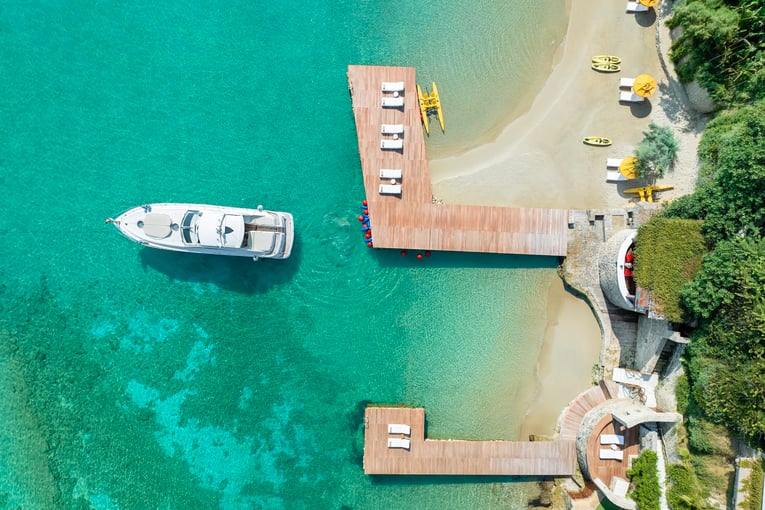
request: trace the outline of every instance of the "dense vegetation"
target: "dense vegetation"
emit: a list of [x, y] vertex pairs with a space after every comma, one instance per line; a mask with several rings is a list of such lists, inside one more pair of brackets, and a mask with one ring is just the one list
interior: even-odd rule
[[763, 460], [748, 459], [741, 462], [741, 466], [752, 470], [749, 478], [745, 484], [743, 490], [747, 491], [747, 497], [744, 504], [744, 508], [748, 510], [761, 510], [762, 506], [763, 488], [763, 481], [764, 477], [763, 468]]
[[695, 193], [677, 200], [667, 208], [663, 216], [703, 220], [703, 232], [712, 249], [703, 259], [700, 271], [681, 293], [682, 304], [688, 314], [700, 322], [688, 350], [688, 370], [691, 383], [691, 397], [707, 419], [725, 426], [753, 442], [765, 447], [765, 239], [765, 100], [755, 104], [722, 114], [708, 124], [700, 145], [701, 174], [704, 182]]
[[631, 468], [627, 471], [627, 475], [631, 478], [634, 488], [631, 494], [631, 498], [636, 502], [640, 510], [659, 510], [660, 490], [657, 468], [658, 457], [655, 451], [647, 449], [642, 451], [638, 457], [634, 460]]
[[683, 322], [684, 312], [681, 302], [681, 292], [685, 284], [695, 276], [701, 266], [702, 255], [706, 252], [706, 242], [701, 232], [703, 223], [697, 220], [657, 218], [640, 227], [635, 244], [636, 263], [635, 268], [635, 279], [638, 285], [652, 292], [658, 307], [657, 311], [663, 312], [668, 319], [675, 322]]
[[692, 467], [687, 460], [679, 464], [672, 464], [667, 466], [667, 475], [668, 481], [667, 494], [667, 501], [673, 510], [694, 510], [707, 507], [708, 506], [704, 500], [701, 487]]
[[710, 92], [711, 97], [718, 106], [726, 107], [743, 104], [765, 97], [765, 10], [761, 0], [685, 0], [674, 7], [674, 14], [667, 25], [672, 28], [679, 27], [682, 34], [674, 41], [670, 54], [682, 82], [696, 81]]

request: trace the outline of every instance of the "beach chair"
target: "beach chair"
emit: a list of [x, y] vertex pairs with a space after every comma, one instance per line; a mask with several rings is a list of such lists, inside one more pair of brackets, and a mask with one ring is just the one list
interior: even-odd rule
[[606, 460], [623, 460], [624, 453], [622, 450], [600, 449], [599, 452], [599, 458]]
[[629, 102], [636, 103], [645, 101], [645, 98], [641, 97], [634, 93], [630, 90], [631, 91], [620, 91], [619, 102]]
[[628, 179], [622, 174], [618, 171], [607, 171], [606, 176], [606, 181], [609, 182], [620, 182], [627, 181], [630, 179]]
[[611, 491], [618, 496], [624, 497], [627, 493], [630, 483], [625, 479], [617, 476], [613, 476], [611, 483]]
[[387, 140], [389, 139], [381, 140], [380, 148], [384, 150], [403, 150], [403, 140], [399, 139]]
[[388, 424], [388, 434], [396, 434], [411, 435], [411, 427], [406, 424]]
[[379, 193], [383, 195], [401, 195], [401, 185], [381, 184], [379, 187]]
[[404, 106], [404, 97], [383, 97], [381, 103], [382, 107], [387, 108], [400, 108]]
[[404, 81], [400, 82], [382, 82], [382, 92], [404, 92]]
[[410, 446], [410, 440], [403, 438], [388, 438], [387, 442], [388, 448], [399, 448], [409, 450]]
[[402, 175], [402, 169], [390, 169], [382, 168], [379, 175], [381, 179], [401, 179]]
[[607, 168], [618, 168], [621, 164], [623, 160], [623, 158], [607, 158], [607, 162], [606, 164]]
[[600, 444], [605, 445], [615, 444], [616, 445], [624, 445], [624, 436], [622, 435], [608, 434], [604, 434], [600, 436]]
[[634, 84], [635, 79], [633, 78], [620, 78], [619, 85], [620, 88], [631, 88]]
[[404, 125], [400, 124], [382, 124], [381, 129], [381, 133], [385, 135], [392, 134], [404, 134]]
[[631, 13], [647, 12], [650, 9], [638, 2], [629, 1], [631, 2], [627, 2], [626, 12]]

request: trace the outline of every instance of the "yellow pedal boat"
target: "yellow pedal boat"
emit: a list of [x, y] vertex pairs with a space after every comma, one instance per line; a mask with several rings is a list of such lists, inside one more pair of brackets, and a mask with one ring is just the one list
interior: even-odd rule
[[417, 84], [418, 97], [421, 117], [426, 133], [429, 134], [429, 122], [428, 117], [429, 113], [435, 110], [437, 115], [442, 132], [445, 132], [445, 123], [438, 90], [435, 82], [432, 82], [432, 92], [423, 92], [421, 87]]
[[624, 194], [637, 194], [641, 202], [647, 201], [648, 202], [654, 202], [653, 195], [656, 191], [657, 192], [669, 190], [674, 188], [674, 185], [656, 185], [652, 186], [649, 186], [637, 188], [633, 188], [624, 190]]
[[589, 137], [585, 137], [583, 141], [584, 144], [595, 146], [609, 146], [613, 143], [609, 138], [591, 136]]
[[599, 63], [595, 62], [597, 63], [592, 63], [592, 69], [601, 72], [608, 72], [606, 73], [618, 72], [621, 70], [618, 64], [603, 63]]
[[602, 55], [597, 56], [592, 56], [592, 63], [615, 64], [621, 64], [621, 60], [618, 56]]

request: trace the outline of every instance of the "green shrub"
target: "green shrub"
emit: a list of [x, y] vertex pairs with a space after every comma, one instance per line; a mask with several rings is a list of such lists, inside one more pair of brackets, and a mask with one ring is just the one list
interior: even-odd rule
[[635, 243], [635, 280], [638, 285], [653, 292], [654, 297], [667, 319], [677, 322], [683, 322], [684, 314], [681, 304], [681, 293], [684, 286], [692, 280], [701, 266], [702, 257], [707, 251], [706, 243], [701, 232], [702, 222], [693, 220], [672, 219], [656, 216], [639, 228]]
[[660, 490], [657, 469], [657, 453], [651, 450], [644, 450], [632, 464], [632, 468], [627, 471], [627, 475], [631, 478], [635, 487], [631, 494], [631, 498], [636, 502], [640, 510], [659, 510]]
[[674, 510], [689, 510], [705, 508], [708, 506], [705, 502], [699, 482], [691, 466], [686, 463], [667, 465], [668, 488], [667, 489], [667, 500], [670, 506]]
[[748, 496], [743, 507], [749, 510], [761, 510], [762, 506], [763, 491], [762, 493], [764, 476], [763, 471], [763, 460], [752, 461], [750, 467], [752, 471], [748, 480], [743, 489], [748, 492]]

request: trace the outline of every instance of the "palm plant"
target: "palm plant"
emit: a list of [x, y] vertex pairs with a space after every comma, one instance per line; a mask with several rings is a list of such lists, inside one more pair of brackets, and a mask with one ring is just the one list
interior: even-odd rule
[[676, 161], [679, 145], [670, 127], [659, 126], [652, 122], [649, 126], [648, 130], [643, 132], [644, 138], [635, 150], [634, 155], [637, 160], [634, 165], [638, 176], [649, 181], [653, 184], [658, 178], [662, 178], [667, 170], [672, 170]]

